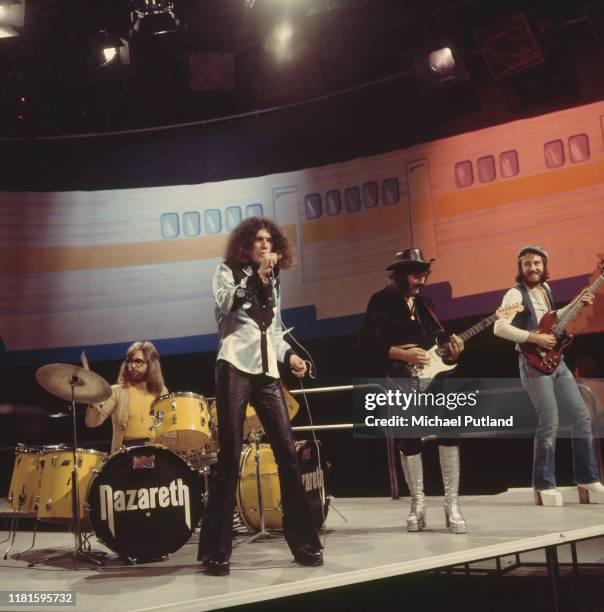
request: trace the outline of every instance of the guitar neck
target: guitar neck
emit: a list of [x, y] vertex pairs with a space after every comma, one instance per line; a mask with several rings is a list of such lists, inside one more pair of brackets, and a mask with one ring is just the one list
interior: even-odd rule
[[[576, 317], [582, 310], [584, 305], [580, 299], [568, 310], [558, 322], [556, 332], [563, 332], [566, 328]], [[604, 280], [604, 275], [600, 275], [589, 288], [586, 292], [594, 294]]]
[[476, 335], [492, 324], [498, 317], [498, 314], [493, 314], [477, 323], [460, 334], [460, 337], [464, 342], [469, 339]]

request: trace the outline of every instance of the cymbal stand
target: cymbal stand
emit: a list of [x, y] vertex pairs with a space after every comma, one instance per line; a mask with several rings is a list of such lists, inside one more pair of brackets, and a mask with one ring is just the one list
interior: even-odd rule
[[[2, 558], [6, 561], [10, 552], [14, 544], [16, 535], [18, 528], [21, 513], [21, 509], [25, 501], [25, 492], [24, 494], [25, 485], [23, 485], [22, 490], [18, 497], [19, 501], [17, 509], [13, 511], [13, 515], [11, 521], [7, 538], [1, 541], [3, 543], [11, 539], [11, 541]], [[34, 548], [37, 533], [38, 523], [37, 516], [34, 517], [34, 531], [31, 545], [16, 555], [17, 559], [22, 554]], [[11, 533], [12, 535], [12, 541], [11, 538]]]
[[261, 540], [277, 539], [281, 537], [280, 535], [269, 532], [266, 528], [264, 515], [265, 511], [263, 500], [260, 472], [260, 448], [261, 432], [251, 428], [249, 437], [255, 445], [255, 468], [257, 488], [258, 498], [258, 506], [260, 526], [259, 532], [246, 539], [242, 544], [246, 544]]
[[72, 375], [70, 380], [71, 394], [71, 400], [69, 403], [69, 408], [72, 412], [73, 430], [72, 467], [71, 478], [72, 500], [72, 529], [74, 536], [74, 550], [45, 558], [41, 560], [30, 563], [27, 567], [32, 567], [53, 560], [65, 557], [71, 557], [74, 563], [79, 560], [101, 566], [105, 563], [100, 559], [106, 556], [105, 553], [98, 553], [83, 550], [84, 544], [89, 547], [88, 540], [83, 538], [79, 513], [79, 491], [77, 457], [77, 428], [75, 394], [74, 389], [81, 379], [76, 375]]

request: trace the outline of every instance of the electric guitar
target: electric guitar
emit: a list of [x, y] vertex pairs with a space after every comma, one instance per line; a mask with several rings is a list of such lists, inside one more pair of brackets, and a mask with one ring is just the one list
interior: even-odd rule
[[[451, 371], [457, 367], [457, 363], [449, 364], [445, 364], [443, 358], [447, 353], [447, 349], [443, 346], [435, 345], [426, 351], [430, 358], [430, 362], [425, 365], [407, 364], [407, 370], [410, 375], [419, 379], [419, 390], [422, 391], [426, 389], [434, 378], [441, 373]], [[458, 336], [465, 342], [487, 328], [499, 318], [511, 319], [516, 313], [524, 310], [523, 304], [515, 304], [505, 308], [500, 308], [493, 314], [472, 326]], [[410, 348], [417, 345], [405, 345], [404, 348]]]
[[[580, 300], [567, 310], [559, 320], [556, 311], [550, 311], [543, 316], [536, 331], [540, 333], [552, 334], [556, 339], [556, 345], [551, 349], [540, 348], [537, 344], [529, 342], [522, 343], [520, 347], [523, 354], [534, 367], [543, 373], [550, 374], [556, 370], [560, 362], [562, 352], [574, 341], [574, 334], [565, 332], [567, 327], [581, 311], [585, 304]], [[600, 263], [601, 268], [600, 275], [595, 281], [584, 293], [594, 294], [604, 280], [604, 259]]]

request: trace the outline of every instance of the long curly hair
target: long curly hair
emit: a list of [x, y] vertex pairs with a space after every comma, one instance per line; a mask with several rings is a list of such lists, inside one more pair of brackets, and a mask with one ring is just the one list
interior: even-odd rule
[[250, 263], [256, 236], [259, 230], [264, 229], [270, 233], [273, 243], [273, 251], [280, 256], [278, 267], [285, 270], [295, 264], [289, 241], [280, 227], [270, 220], [257, 217], [252, 217], [241, 222], [230, 234], [225, 253], [225, 262], [232, 268], [242, 267]]
[[159, 396], [164, 388], [164, 380], [159, 359], [159, 353], [151, 341], [136, 341], [128, 349], [121, 365], [118, 377], [118, 384], [122, 385], [126, 385], [132, 382], [130, 378], [127, 363], [138, 351], [141, 351], [147, 364], [146, 381], [146, 387], [148, 392], [156, 397]]

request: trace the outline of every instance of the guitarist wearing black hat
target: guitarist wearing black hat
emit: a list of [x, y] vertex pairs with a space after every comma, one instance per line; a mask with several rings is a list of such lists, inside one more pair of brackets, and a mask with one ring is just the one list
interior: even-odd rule
[[[366, 374], [378, 377], [408, 378], [417, 369], [427, 366], [431, 360], [428, 350], [438, 339], [442, 340], [447, 360], [455, 361], [464, 349], [463, 340], [457, 336], [448, 336], [438, 321], [429, 299], [420, 295], [429, 275], [434, 258], [426, 262], [420, 248], [409, 248], [396, 253], [396, 260], [385, 269], [391, 273], [389, 284], [370, 298], [360, 336], [360, 345], [367, 362]], [[425, 526], [426, 509], [423, 483], [422, 444], [420, 439], [406, 438], [400, 440], [402, 468], [412, 497], [411, 509], [407, 522], [407, 531], [421, 531]], [[460, 511], [458, 493], [460, 472], [459, 439], [439, 439], [439, 454], [445, 492], [445, 510], [447, 525], [451, 533], [466, 533], [466, 522]]]
[[589, 289], [580, 293], [568, 306], [555, 312], [552, 294], [548, 284], [548, 253], [540, 246], [528, 245], [519, 250], [517, 257], [518, 263], [517, 284], [504, 295], [502, 306], [521, 301], [525, 309], [510, 321], [502, 319], [496, 322], [494, 330], [495, 335], [514, 342], [519, 353], [519, 367], [521, 379], [537, 414], [538, 420], [534, 441], [533, 474], [533, 485], [536, 503], [545, 506], [563, 506], [562, 494], [556, 489], [555, 466], [555, 451], [558, 423], [559, 405], [566, 408], [572, 425], [574, 473], [578, 484], [581, 501], [589, 501], [589, 492], [604, 496], [604, 487], [599, 481], [599, 475], [592, 442], [592, 433], [589, 415], [575, 380], [560, 353], [570, 338], [564, 331], [567, 322], [585, 305], [593, 303], [595, 284]]

